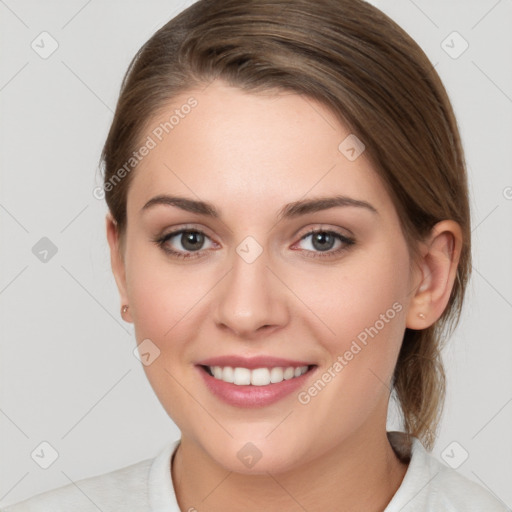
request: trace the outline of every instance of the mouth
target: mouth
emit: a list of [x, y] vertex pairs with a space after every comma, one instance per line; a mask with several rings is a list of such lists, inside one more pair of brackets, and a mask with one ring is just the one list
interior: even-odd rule
[[295, 361], [270, 357], [245, 358], [230, 356], [201, 361], [195, 365], [207, 389], [211, 395], [225, 403], [238, 408], [259, 408], [271, 405], [299, 391], [307, 382], [318, 367], [316, 364], [309, 364], [305, 361]]
[[289, 366], [279, 367], [264, 367], [252, 369], [243, 367], [217, 366], [199, 365], [206, 373], [215, 379], [239, 386], [267, 386], [280, 383], [285, 380], [292, 380], [300, 377], [313, 369], [316, 365]]

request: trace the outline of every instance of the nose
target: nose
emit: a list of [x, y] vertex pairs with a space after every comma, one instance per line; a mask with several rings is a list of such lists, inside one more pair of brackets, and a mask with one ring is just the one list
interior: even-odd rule
[[249, 263], [235, 252], [233, 257], [231, 270], [219, 284], [218, 297], [216, 303], [215, 322], [221, 329], [228, 330], [239, 338], [250, 339], [256, 339], [264, 333], [268, 334], [285, 326], [289, 319], [289, 310], [287, 306], [286, 286], [276, 277], [274, 269], [269, 269], [269, 262], [264, 251], [255, 261]]

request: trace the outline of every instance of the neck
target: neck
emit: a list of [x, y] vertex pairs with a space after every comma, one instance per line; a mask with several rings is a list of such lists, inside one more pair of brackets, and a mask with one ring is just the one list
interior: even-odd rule
[[389, 442], [384, 427], [377, 436], [358, 431], [329, 452], [290, 471], [276, 474], [247, 475], [229, 471], [215, 463], [198, 444], [183, 436], [172, 465], [172, 476], [179, 506], [183, 510], [207, 510], [213, 512], [243, 510], [248, 512], [265, 510], [272, 511], [336, 510], [340, 512], [359, 510], [370, 512], [382, 512], [399, 488], [408, 466], [398, 460]]

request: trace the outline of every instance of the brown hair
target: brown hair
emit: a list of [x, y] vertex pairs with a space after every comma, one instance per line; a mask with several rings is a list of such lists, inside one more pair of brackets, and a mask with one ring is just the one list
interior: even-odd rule
[[423, 239], [437, 222], [447, 218], [458, 222], [462, 229], [463, 244], [456, 278], [448, 304], [440, 319], [429, 328], [417, 331], [406, 329], [393, 378], [393, 388], [403, 413], [405, 431], [421, 439], [427, 448], [432, 448], [444, 400], [445, 378], [440, 352], [442, 345], [459, 321], [465, 289], [471, 271], [470, 218], [465, 162], [456, 121], [448, 96], [437, 73], [420, 47], [394, 22], [376, 8], [359, 0], [200, 0], [163, 26], [145, 43], [133, 59], [123, 80], [114, 118], [102, 154], [106, 200], [122, 239], [126, 229], [126, 197], [132, 174], [128, 173], [112, 187], [112, 180], [140, 142], [151, 119], [177, 95], [220, 78], [231, 85], [255, 93], [271, 90], [295, 92], [318, 101], [327, 106], [366, 146], [366, 154], [385, 184], [401, 220], [403, 232], [411, 253], [417, 256], [417, 242]]

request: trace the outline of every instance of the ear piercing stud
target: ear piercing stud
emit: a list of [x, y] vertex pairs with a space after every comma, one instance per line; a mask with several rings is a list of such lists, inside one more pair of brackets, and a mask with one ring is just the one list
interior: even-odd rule
[[426, 317], [424, 313], [420, 312], [417, 316], [422, 319], [425, 319]]
[[122, 314], [125, 314], [128, 310], [128, 305], [123, 305], [122, 308]]

